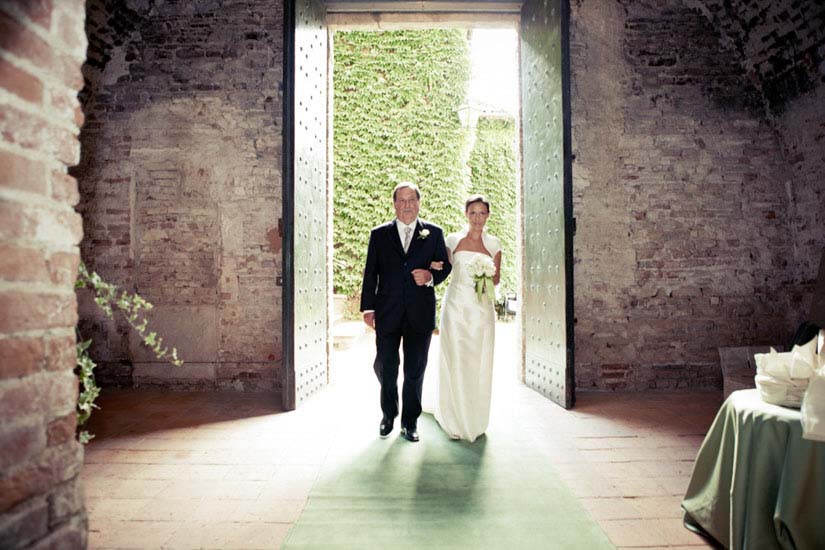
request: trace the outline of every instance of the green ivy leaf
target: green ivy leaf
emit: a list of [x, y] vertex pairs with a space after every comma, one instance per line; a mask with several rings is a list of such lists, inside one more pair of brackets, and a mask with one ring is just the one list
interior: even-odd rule
[[[145, 335], [148, 324], [147, 319], [140, 316], [141, 310], [150, 310], [152, 305], [137, 294], [122, 291], [119, 296], [116, 286], [105, 282], [97, 273], [88, 271], [87, 267], [81, 262], [79, 267], [76, 288], [90, 288], [95, 292], [94, 303], [111, 319], [114, 315], [114, 308], [120, 311], [129, 324], [153, 350], [158, 359], [163, 360], [169, 356], [166, 348], [162, 347], [162, 340], [155, 331]], [[77, 404], [77, 427], [84, 425], [90, 417], [93, 410], [99, 408], [94, 403], [101, 391], [96, 383], [93, 372], [96, 366], [89, 353], [92, 340], [78, 339], [76, 345], [77, 358], [75, 371], [78, 377], [80, 386]], [[78, 441], [85, 444], [94, 437], [84, 430], [77, 433]], [[184, 362], [177, 358], [177, 352], [174, 348], [170, 362], [176, 366], [181, 366]]]

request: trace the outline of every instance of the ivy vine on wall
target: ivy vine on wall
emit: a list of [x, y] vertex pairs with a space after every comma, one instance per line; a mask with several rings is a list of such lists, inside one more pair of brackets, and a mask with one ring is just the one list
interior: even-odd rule
[[[465, 106], [470, 76], [469, 40], [466, 30], [427, 30], [378, 32], [340, 31], [333, 36], [333, 180], [334, 293], [353, 297], [360, 293], [361, 277], [371, 228], [394, 217], [390, 192], [400, 181], [414, 181], [422, 189], [421, 217], [442, 226], [447, 234], [465, 226], [464, 201], [470, 193], [484, 193], [493, 204], [488, 230], [502, 239], [503, 253], [501, 295], [515, 294], [517, 277], [515, 270], [516, 157], [514, 149], [515, 127], [512, 118], [480, 118], [477, 128], [462, 126], [457, 112]], [[439, 285], [439, 297], [447, 285]], [[471, 136], [476, 138], [470, 151]]]
[[468, 162], [471, 182], [470, 193], [479, 193], [485, 195], [491, 203], [491, 213], [486, 226], [489, 233], [500, 238], [502, 245], [501, 280], [499, 286], [499, 294], [503, 297], [517, 294], [516, 251], [516, 154], [514, 147], [515, 125], [512, 118], [483, 117], [479, 118], [476, 133], [476, 140]]
[[422, 31], [338, 32], [334, 34], [334, 141], [334, 220], [333, 224], [335, 265], [346, 269], [335, 269], [333, 284], [335, 293], [350, 295], [359, 294], [370, 229], [393, 218], [391, 191], [400, 181], [414, 181], [422, 190], [421, 217], [448, 229], [458, 227], [463, 217], [462, 208], [465, 194], [463, 153], [468, 133], [458, 120], [458, 110], [465, 100], [470, 71], [468, 38], [465, 30], [427, 30]]
[[[75, 285], [76, 290], [87, 289], [93, 293], [95, 305], [110, 319], [114, 319], [117, 311], [139, 337], [142, 343], [151, 350], [158, 360], [168, 362], [175, 366], [181, 366], [184, 362], [177, 357], [177, 349], [164, 346], [163, 339], [155, 332], [149, 330], [146, 314], [154, 307], [139, 295], [121, 290], [116, 286], [103, 280], [96, 272], [88, 270], [85, 264], [81, 261]], [[92, 340], [84, 340], [78, 334], [76, 349], [77, 358], [75, 371], [78, 376], [80, 385], [77, 403], [77, 436], [79, 441], [84, 444], [88, 443], [94, 436], [85, 430], [81, 430], [92, 414], [98, 407], [95, 403], [102, 389], [97, 385], [93, 371], [97, 366], [88, 353]]]

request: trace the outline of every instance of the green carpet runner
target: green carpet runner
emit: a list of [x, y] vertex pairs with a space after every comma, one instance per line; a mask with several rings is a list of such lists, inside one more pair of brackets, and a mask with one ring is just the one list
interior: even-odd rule
[[520, 550], [525, 549], [590, 549], [613, 548], [600, 528], [587, 514], [570, 491], [557, 476], [548, 461], [526, 443], [500, 433], [482, 437], [473, 444], [448, 440], [430, 415], [423, 415], [419, 423], [422, 442], [410, 443], [399, 437], [397, 427], [389, 439], [365, 439], [348, 451], [335, 451], [324, 464], [318, 481], [311, 492], [305, 509], [283, 545], [287, 549], [321, 548], [372, 549], [434, 549], [451, 548]]

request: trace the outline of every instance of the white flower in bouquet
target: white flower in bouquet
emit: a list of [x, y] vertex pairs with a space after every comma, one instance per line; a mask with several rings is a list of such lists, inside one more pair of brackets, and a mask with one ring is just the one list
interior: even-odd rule
[[468, 265], [469, 272], [475, 282], [475, 289], [477, 297], [480, 302], [486, 298], [492, 300], [494, 296], [495, 289], [493, 280], [496, 270], [494, 262], [489, 256], [478, 254], [471, 261]]

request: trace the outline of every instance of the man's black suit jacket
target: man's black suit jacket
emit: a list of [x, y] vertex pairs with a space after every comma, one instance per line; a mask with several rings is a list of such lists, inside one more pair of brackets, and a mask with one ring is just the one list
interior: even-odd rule
[[[374, 228], [371, 232], [363, 281], [360, 307], [361, 311], [375, 310], [375, 330], [380, 333], [401, 332], [406, 321], [413, 332], [425, 333], [435, 329], [435, 297], [434, 286], [444, 281], [450, 273], [452, 267], [448, 258], [443, 232], [438, 226], [419, 219], [406, 254], [404, 253], [395, 220]], [[415, 269], [429, 269], [432, 261], [444, 262], [443, 270], [432, 270], [433, 286], [417, 286], [411, 272]]]

